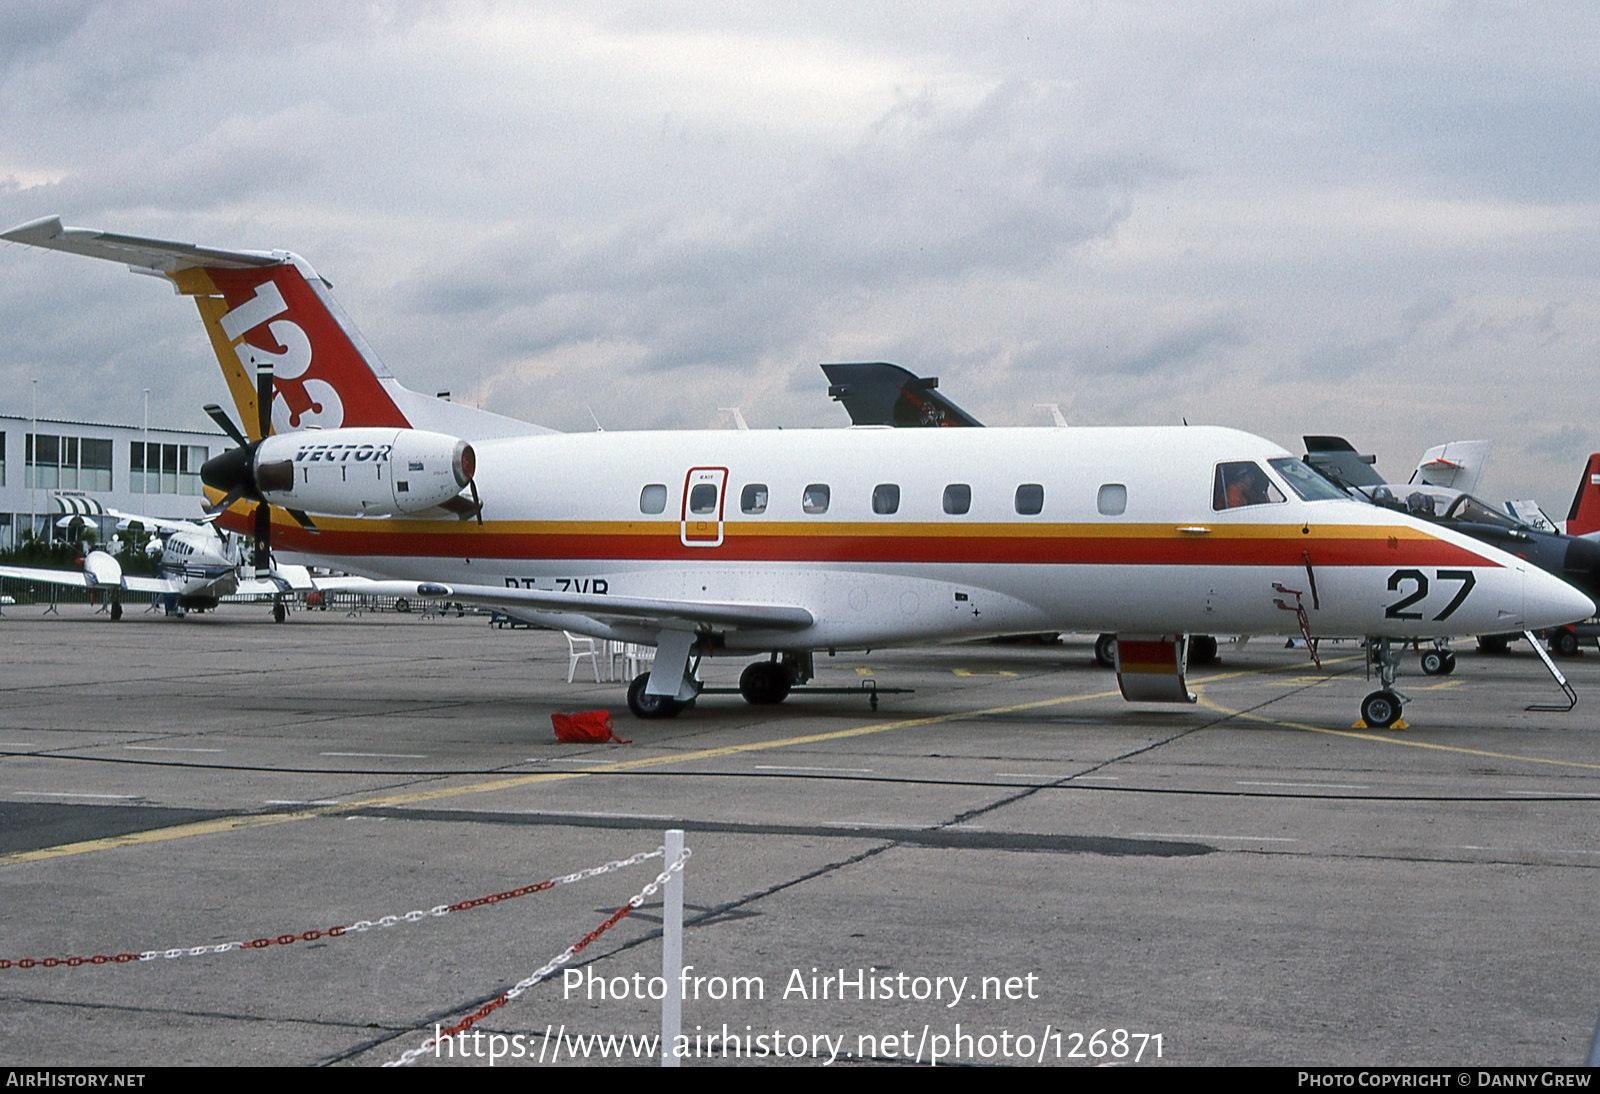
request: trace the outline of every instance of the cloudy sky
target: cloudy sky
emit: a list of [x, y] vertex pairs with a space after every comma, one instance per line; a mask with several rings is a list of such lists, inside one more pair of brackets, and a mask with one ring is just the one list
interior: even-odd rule
[[[1481, 492], [1493, 498], [1536, 496], [1563, 517], [1584, 456], [1600, 442], [1600, 9], [1591, 3], [965, 3], [311, 3], [9, 1], [0, 8], [0, 227], [58, 213], [67, 224], [238, 249], [294, 249], [318, 269], [402, 383], [564, 429], [699, 428], [732, 424], [717, 408], [738, 404], [753, 427], [843, 425], [817, 362], [884, 359], [941, 379], [941, 389], [990, 424], [1047, 424], [1052, 402], [1076, 425], [1220, 423], [1258, 432], [1298, 451], [1301, 433], [1343, 433], [1401, 477], [1427, 444], [1484, 437], [1497, 445]], [[143, 389], [151, 389], [152, 423], [200, 428], [225, 390], [191, 303], [109, 263], [0, 245], [0, 410], [26, 414], [35, 378], [40, 416], [138, 423]]]

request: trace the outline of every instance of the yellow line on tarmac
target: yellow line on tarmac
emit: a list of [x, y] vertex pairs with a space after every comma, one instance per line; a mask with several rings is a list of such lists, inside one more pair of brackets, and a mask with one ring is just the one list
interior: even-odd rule
[[[598, 765], [583, 771], [526, 774], [459, 786], [377, 796], [341, 804], [288, 812], [228, 817], [0, 855], [0, 867], [107, 850], [264, 827], [348, 812], [355, 809], [413, 804], [552, 782], [675, 765], [748, 753], [849, 739], [891, 731], [1120, 696], [1120, 690], [1110, 690], [977, 710], [917, 718], [832, 731]], [[1297, 663], [1219, 673], [1191, 682], [1195, 687], [1241, 677], [1304, 669]], [[1369, 739], [1426, 747], [1446, 748], [1373, 736]], [[1200, 704], [1227, 714], [1237, 714], [1201, 698]], [[1288, 727], [1331, 733], [1340, 732], [1278, 722]], [[1357, 659], [1353, 656], [1324, 661], [1327, 665]], [[1345, 736], [1368, 736], [1347, 732]]]
[[903, 720], [838, 730], [598, 765], [584, 771], [540, 773], [514, 776], [458, 786], [384, 795], [339, 804], [289, 812], [221, 818], [33, 850], [0, 855], [0, 866], [52, 859], [124, 847], [143, 845], [268, 826], [348, 812], [355, 809], [404, 805], [546, 783], [716, 759], [734, 755], [848, 739], [897, 730], [1117, 696], [1119, 691], [1104, 691], [1090, 694], [1059, 697], [986, 709]]
[[1338, 730], [1282, 720], [1256, 714], [1234, 711], [1212, 702], [1202, 696], [1198, 704], [1221, 713], [1301, 731], [1365, 740], [1406, 747], [1455, 753], [1497, 759], [1593, 770], [1600, 770], [1600, 764], [1517, 755], [1384, 736], [1374, 733], [1351, 730]]

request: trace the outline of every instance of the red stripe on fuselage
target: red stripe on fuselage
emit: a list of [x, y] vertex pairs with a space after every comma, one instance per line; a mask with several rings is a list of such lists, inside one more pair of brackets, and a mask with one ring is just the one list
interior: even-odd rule
[[[724, 562], [785, 563], [868, 563], [1249, 566], [1305, 566], [1307, 552], [1313, 567], [1494, 566], [1487, 558], [1443, 540], [1380, 537], [1314, 538], [1171, 539], [1148, 537], [867, 536], [831, 535], [729, 537], [717, 548], [683, 546], [676, 522], [660, 535], [502, 533], [468, 526], [459, 532], [344, 531], [329, 528], [314, 536], [296, 526], [274, 525], [274, 547], [328, 557], [472, 558], [535, 562], [541, 560], [649, 561], [709, 564]], [[247, 533], [242, 521], [228, 525]]]

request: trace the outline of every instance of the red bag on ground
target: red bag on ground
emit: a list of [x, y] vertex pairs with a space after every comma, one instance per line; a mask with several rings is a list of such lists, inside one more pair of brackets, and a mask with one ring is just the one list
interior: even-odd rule
[[555, 736], [561, 743], [605, 743], [611, 741], [624, 744], [632, 743], [615, 735], [609, 710], [567, 713], [552, 713], [551, 717]]

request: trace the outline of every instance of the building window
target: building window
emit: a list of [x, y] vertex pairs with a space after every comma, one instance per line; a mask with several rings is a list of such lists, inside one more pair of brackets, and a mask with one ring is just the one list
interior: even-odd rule
[[112, 487], [112, 464], [113, 442], [109, 439], [84, 438], [79, 443], [79, 489], [91, 491], [110, 491]]
[[209, 457], [209, 449], [205, 446], [147, 443], [130, 441], [130, 491], [134, 493], [197, 495], [201, 494], [200, 468]]
[[59, 489], [59, 437], [51, 435], [35, 435], [30, 433], [26, 435], [25, 450], [25, 487], [29, 489]]

